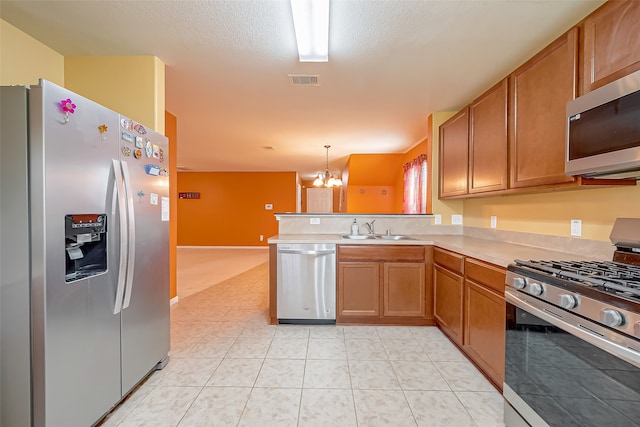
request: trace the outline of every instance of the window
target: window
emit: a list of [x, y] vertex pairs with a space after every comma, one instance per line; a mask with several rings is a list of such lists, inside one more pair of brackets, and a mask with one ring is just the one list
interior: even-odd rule
[[403, 213], [413, 213], [411, 214], [427, 213], [427, 186], [428, 182], [427, 169], [427, 155], [421, 155], [404, 165], [404, 186], [403, 209]]

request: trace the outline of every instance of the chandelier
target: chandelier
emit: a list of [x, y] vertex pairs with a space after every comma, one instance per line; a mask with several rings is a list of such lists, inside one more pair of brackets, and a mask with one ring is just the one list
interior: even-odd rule
[[342, 182], [339, 176], [334, 178], [333, 174], [330, 174], [329, 169], [328, 152], [331, 145], [325, 145], [326, 153], [326, 168], [324, 174], [318, 172], [318, 175], [314, 181], [312, 186], [320, 187], [324, 186], [325, 187], [337, 187], [342, 186]]

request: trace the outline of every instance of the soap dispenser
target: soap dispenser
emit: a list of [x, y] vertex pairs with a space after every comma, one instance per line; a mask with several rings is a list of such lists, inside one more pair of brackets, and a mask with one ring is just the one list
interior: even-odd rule
[[354, 235], [358, 235], [359, 233], [359, 227], [355, 218], [351, 226], [351, 234]]

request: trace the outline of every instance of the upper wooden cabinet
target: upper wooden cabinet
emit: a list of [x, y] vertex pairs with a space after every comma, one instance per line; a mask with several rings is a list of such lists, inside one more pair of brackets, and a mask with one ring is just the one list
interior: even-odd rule
[[440, 126], [439, 147], [439, 198], [464, 195], [468, 193], [467, 185], [468, 179], [468, 159], [469, 139], [468, 135], [469, 127], [469, 108], [467, 107], [456, 114], [446, 122]]
[[469, 167], [469, 193], [475, 193], [507, 189], [507, 118], [508, 86], [506, 78], [485, 93], [471, 104], [469, 108], [470, 121], [469, 126], [469, 157], [468, 161]]
[[608, 1], [583, 21], [583, 42], [582, 95], [592, 90], [640, 69], [640, 2], [636, 0], [628, 1]]
[[565, 174], [566, 103], [576, 97], [578, 54], [578, 45], [577, 28], [573, 28], [513, 72], [510, 79], [510, 142], [510, 188], [518, 188], [572, 182], [576, 179]]

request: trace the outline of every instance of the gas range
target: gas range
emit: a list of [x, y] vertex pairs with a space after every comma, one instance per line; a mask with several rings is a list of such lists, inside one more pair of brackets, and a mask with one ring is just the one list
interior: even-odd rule
[[640, 267], [607, 261], [603, 262], [589, 261], [528, 261], [516, 260], [507, 269], [507, 285], [527, 295], [547, 302], [561, 309], [573, 313], [597, 323], [640, 340]]

